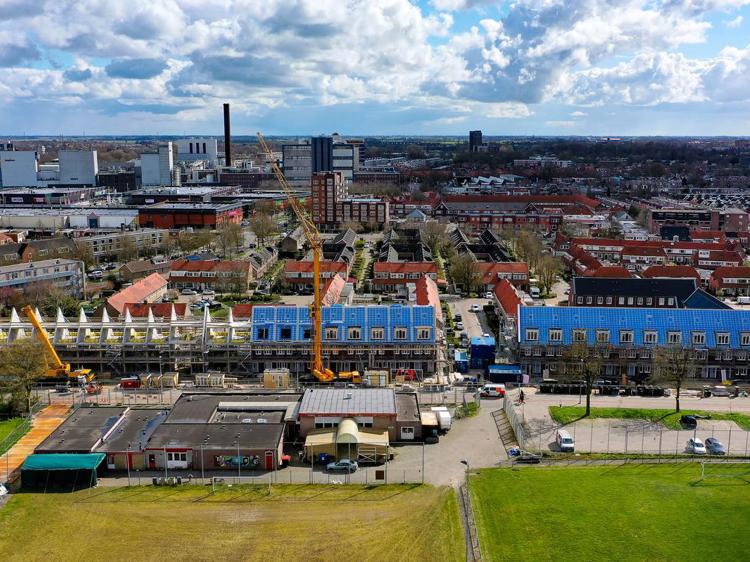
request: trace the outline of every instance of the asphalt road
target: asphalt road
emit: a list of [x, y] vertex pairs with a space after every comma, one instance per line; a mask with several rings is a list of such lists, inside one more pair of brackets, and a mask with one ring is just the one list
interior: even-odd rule
[[484, 333], [492, 333], [486, 316], [483, 310], [479, 312], [471, 312], [470, 307], [476, 304], [481, 308], [489, 303], [488, 299], [472, 298], [463, 299], [450, 303], [451, 314], [455, 315], [456, 313], [461, 314], [464, 327], [463, 331], [467, 332], [469, 338], [480, 336]]

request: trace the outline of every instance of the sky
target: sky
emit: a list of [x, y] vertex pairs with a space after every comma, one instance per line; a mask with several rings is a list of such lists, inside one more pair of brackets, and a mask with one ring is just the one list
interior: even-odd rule
[[750, 0], [516, 0], [511, 2], [479, 0], [36, 0], [0, 0], [0, 136], [37, 135], [222, 134], [222, 102], [232, 103], [232, 134], [302, 135], [340, 133], [346, 135], [453, 135], [480, 128], [487, 135], [750, 135]]

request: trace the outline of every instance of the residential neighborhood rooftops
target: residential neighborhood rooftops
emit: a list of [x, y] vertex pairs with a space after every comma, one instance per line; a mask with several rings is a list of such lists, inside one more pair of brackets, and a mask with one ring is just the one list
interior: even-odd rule
[[137, 303], [145, 301], [150, 295], [159, 290], [166, 287], [168, 283], [166, 279], [156, 272], [147, 277], [136, 282], [132, 285], [118, 292], [107, 299], [107, 304], [121, 314], [124, 313], [125, 305], [129, 303]]

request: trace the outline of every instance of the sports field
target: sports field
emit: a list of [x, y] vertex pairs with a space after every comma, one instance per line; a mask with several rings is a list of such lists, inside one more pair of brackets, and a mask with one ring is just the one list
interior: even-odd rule
[[563, 467], [525, 467], [517, 469], [491, 469], [479, 471], [470, 481], [475, 516], [482, 548], [486, 560], [663, 560], [667, 561], [748, 560], [747, 523], [750, 519], [750, 464], [723, 469], [725, 475], [744, 472], [744, 476], [702, 479], [699, 463], [685, 463], [677, 465], [635, 464], [575, 468]]
[[142, 560], [243, 560], [373, 560], [463, 560], [465, 553], [463, 534], [455, 493], [451, 489], [426, 486], [286, 486], [275, 486], [270, 497], [266, 487], [246, 486], [226, 487], [211, 495], [210, 487], [155, 488], [151, 486], [114, 489], [97, 489], [69, 494], [17, 494], [0, 511], [0, 561], [95, 560], [121, 561]]

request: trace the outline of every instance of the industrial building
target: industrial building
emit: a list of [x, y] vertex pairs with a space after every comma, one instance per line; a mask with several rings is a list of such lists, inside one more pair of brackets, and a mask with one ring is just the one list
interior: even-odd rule
[[173, 144], [170, 142], [159, 144], [156, 152], [152, 153], [142, 153], [139, 161], [135, 167], [140, 170], [140, 185], [147, 187], [150, 186], [167, 186], [178, 185], [179, 178], [175, 173], [174, 161], [175, 157]]
[[153, 228], [177, 229], [190, 227], [197, 228], [216, 228], [224, 224], [231, 223], [240, 224], [243, 218], [243, 205], [239, 203], [212, 204], [198, 203], [180, 203], [165, 202], [138, 208], [138, 218], [140, 227]]
[[[257, 377], [268, 368], [288, 368], [294, 377], [310, 377], [312, 324], [308, 307], [259, 305], [252, 308], [251, 318], [237, 321], [231, 313], [226, 319], [212, 319], [207, 308], [200, 317], [179, 319], [175, 311], [166, 319], [134, 318], [128, 314], [114, 319], [105, 311], [100, 318], [89, 318], [82, 310], [76, 318], [66, 318], [60, 313], [53, 319], [43, 319], [43, 324], [61, 358], [73, 364], [90, 367], [101, 377], [163, 371], [204, 372], [212, 369], [242, 377]], [[361, 305], [347, 306], [336, 304], [322, 308], [323, 360], [335, 372], [378, 369], [394, 372], [401, 368], [413, 369], [420, 377], [444, 372], [447, 367], [438, 357], [438, 338], [434, 308], [430, 305]], [[13, 311], [11, 318], [0, 323], [0, 343], [33, 336], [33, 325]]]
[[207, 161], [213, 167], [218, 166], [218, 144], [216, 138], [189, 138], [176, 141], [176, 160], [189, 162], [202, 160]]

